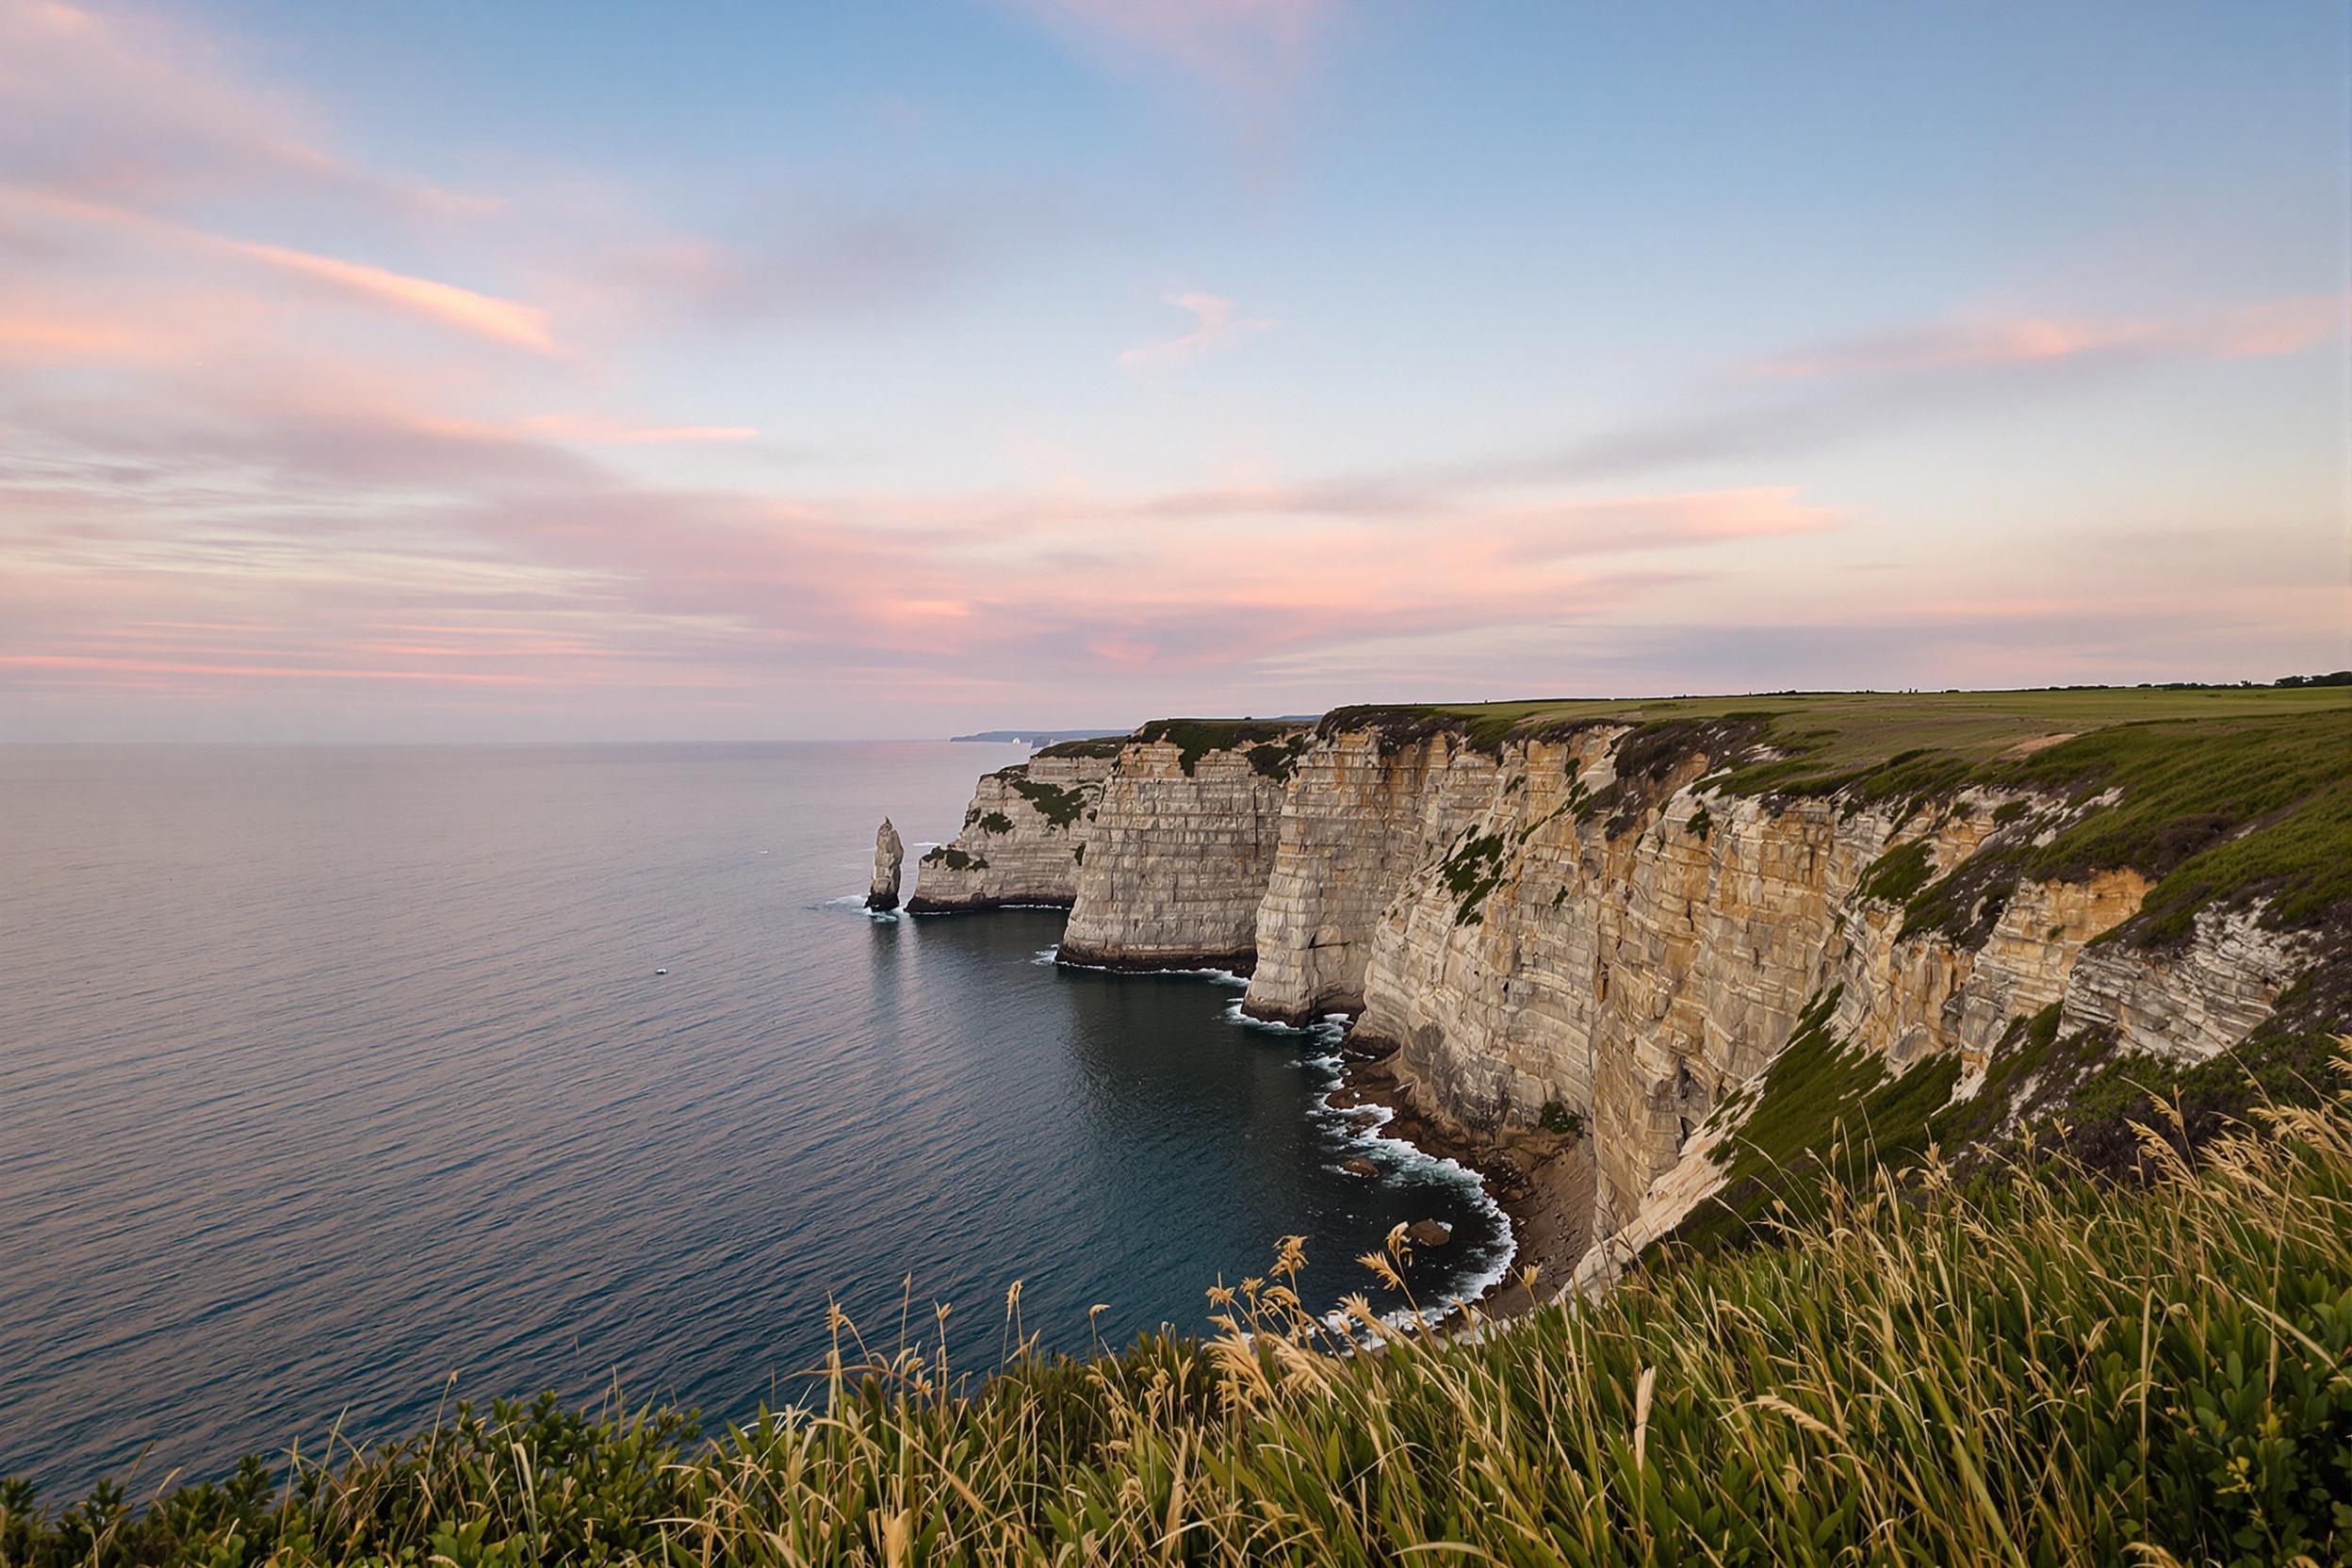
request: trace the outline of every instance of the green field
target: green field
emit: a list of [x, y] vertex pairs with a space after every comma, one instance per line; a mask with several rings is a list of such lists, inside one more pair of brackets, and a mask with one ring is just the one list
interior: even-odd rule
[[2352, 686], [2321, 687], [2100, 688], [1985, 692], [1811, 693], [1619, 699], [1544, 699], [1476, 704], [1378, 705], [1336, 710], [1323, 721], [1326, 730], [1422, 716], [1459, 727], [1483, 744], [1601, 722], [1642, 725], [1768, 715], [1772, 743], [1804, 751], [1807, 769], [1795, 776], [1818, 776], [1860, 767], [1917, 749], [1942, 752], [1973, 760], [1987, 760], [2017, 745], [2116, 725], [2203, 719], [2281, 718], [2352, 711]]

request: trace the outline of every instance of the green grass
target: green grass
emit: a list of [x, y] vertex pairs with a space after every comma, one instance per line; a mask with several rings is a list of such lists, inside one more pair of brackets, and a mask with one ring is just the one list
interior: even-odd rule
[[1772, 742], [1802, 752], [1787, 780], [1816, 779], [1875, 764], [1906, 751], [1945, 752], [1969, 760], [1987, 760], [2012, 746], [2050, 736], [2142, 721], [2295, 716], [2352, 710], [2352, 688], [2335, 687], [2091, 688], [2008, 692], [1808, 693], [1615, 699], [1546, 699], [1475, 704], [1375, 705], [1335, 709], [1320, 722], [1324, 734], [1357, 727], [1428, 734], [1446, 728], [1491, 750], [1511, 738], [1562, 731], [1596, 723], [1638, 724], [1729, 718], [1767, 711], [1773, 717]]
[[1984, 1080], [1968, 1099], [1952, 1100], [1965, 1067], [1956, 1054], [1931, 1055], [1897, 1071], [1875, 1053], [1849, 1050], [1829, 1026], [1839, 994], [1835, 989], [1811, 1001], [1760, 1083], [1715, 1112], [1740, 1123], [1714, 1151], [1725, 1183], [1677, 1228], [1673, 1242], [1699, 1252], [1746, 1245], [1787, 1217], [1816, 1214], [1827, 1192], [1873, 1169], [1899, 1169], [1933, 1148], [1959, 1168], [1980, 1171], [2021, 1160], [2063, 1156], [2073, 1168], [2105, 1179], [2149, 1179], [2156, 1171], [2144, 1128], [2156, 1127], [2172, 1152], [2186, 1156], [2263, 1105], [2309, 1105], [2320, 1098], [2335, 1046], [2328, 1032], [2295, 1024], [2292, 996], [2278, 1018], [2229, 1051], [2194, 1065], [2116, 1051], [2111, 1037], [2090, 1030], [2061, 1037], [2061, 1005], [2013, 1021], [1990, 1057]]
[[1716, 1257], [1671, 1250], [1596, 1304], [1546, 1310], [1476, 1341], [1391, 1331], [1380, 1354], [1342, 1356], [1290, 1295], [1298, 1250], [1226, 1297], [1227, 1330], [1207, 1343], [1154, 1337], [1116, 1355], [1065, 1362], [1022, 1355], [985, 1382], [963, 1377], [944, 1314], [874, 1352], [843, 1323], [835, 1364], [808, 1405], [705, 1440], [683, 1414], [500, 1405], [383, 1449], [319, 1455], [134, 1502], [112, 1487], [55, 1512], [17, 1483], [0, 1486], [0, 1562], [18, 1568], [168, 1562], [977, 1564], [1654, 1564], [2344, 1562], [2352, 1541], [2352, 1106], [2286, 1112], [2270, 1137], [2223, 1136], [2150, 1188], [2085, 1182], [2039, 1165], [1989, 1190], [1882, 1177], [1828, 1195], [1820, 1217]]
[[[1183, 772], [1190, 776], [1200, 760], [1212, 751], [1243, 749], [1269, 744], [1282, 747], [1302, 733], [1298, 726], [1267, 721], [1191, 719], [1165, 719], [1149, 722], [1135, 732], [1133, 739], [1137, 743], [1168, 743], [1180, 747], [1179, 762]], [[1271, 773], [1271, 767], [1251, 756], [1252, 765], [1262, 774]]]
[[2335, 1044], [2328, 1032], [2297, 1025], [2292, 993], [2278, 1014], [2241, 1043], [2206, 1061], [2191, 1063], [2117, 1052], [2103, 1034], [2088, 1030], [2062, 1036], [2062, 1006], [2054, 1004], [2030, 1018], [2015, 1019], [1989, 1062], [1986, 1079], [1974, 1096], [1936, 1113], [1929, 1130], [1955, 1164], [1979, 1168], [2011, 1159], [2060, 1155], [2089, 1173], [2111, 1180], [2150, 1180], [2163, 1167], [2149, 1141], [2151, 1130], [2175, 1153], [2189, 1154], [2264, 1105], [2315, 1104], [2328, 1079]]
[[923, 862], [926, 864], [939, 864], [951, 870], [959, 872], [975, 869], [986, 869], [988, 863], [984, 857], [975, 857], [955, 845], [942, 845], [934, 848], [923, 856]]
[[1905, 903], [1931, 881], [1934, 875], [1927, 841], [1915, 840], [1886, 851], [1868, 868], [1857, 890], [1859, 896], [1900, 904]]
[[1086, 808], [1086, 797], [1084, 792], [1033, 780], [1024, 776], [1008, 778], [1009, 786], [1032, 806], [1054, 828], [1065, 830], [1073, 825]]
[[1295, 774], [1297, 762], [1313, 743], [1307, 732], [1293, 732], [1278, 742], [1266, 742], [1250, 746], [1246, 754], [1254, 771], [1263, 776], [1286, 781]]
[[1499, 885], [1506, 873], [1508, 858], [1503, 837], [1499, 834], [1478, 835], [1466, 832], [1440, 865], [1439, 875], [1457, 899], [1457, 927], [1482, 920], [1482, 904]]
[[1074, 759], [1112, 759], [1117, 757], [1126, 743], [1125, 736], [1110, 736], [1099, 738], [1064, 742], [1039, 748], [1034, 755], [1037, 757]]
[[[2094, 872], [2127, 867], [2159, 880], [2137, 916], [2110, 939], [2154, 945], [2185, 938], [2205, 907], [2266, 897], [2270, 925], [2298, 928], [2343, 922], [2352, 913], [2352, 710], [2328, 710], [2301, 716], [2146, 722], [2096, 730], [2026, 757], [1975, 765], [1962, 782], [1998, 790], [2028, 791], [2074, 803], [2074, 815], [2048, 844], [2034, 845], [2038, 818], [2018, 812], [1968, 860], [1912, 895], [1904, 929], [1980, 935], [2019, 879], [2080, 879]], [[2108, 790], [2119, 798], [2094, 804]]]
[[1703, 1250], [1743, 1243], [1775, 1215], [1811, 1212], [1838, 1178], [1878, 1164], [1898, 1165], [1928, 1147], [1931, 1119], [1948, 1102], [1963, 1069], [1953, 1054], [1931, 1056], [1897, 1072], [1876, 1053], [1849, 1049], [1829, 1026], [1842, 988], [1836, 988], [1811, 1001], [1754, 1093], [1754, 1104], [1729, 1101], [1712, 1115], [1727, 1118], [1745, 1112], [1739, 1127], [1715, 1152], [1726, 1176], [1720, 1191], [1694, 1209], [1673, 1238], [1683, 1246]]

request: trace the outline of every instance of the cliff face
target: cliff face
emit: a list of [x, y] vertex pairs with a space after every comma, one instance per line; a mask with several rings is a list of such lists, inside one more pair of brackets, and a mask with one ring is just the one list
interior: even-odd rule
[[[1534, 1126], [1581, 1128], [1596, 1177], [1581, 1233], [1594, 1242], [1577, 1278], [1595, 1286], [1724, 1186], [1730, 1149], [1777, 1062], [1805, 1029], [1825, 1030], [1838, 1072], [1877, 1082], [1935, 1064], [1937, 1105], [2025, 1092], [2002, 1068], [2028, 1020], [2054, 1008], [2061, 1032], [2097, 1031], [2102, 1048], [2199, 1062], [2248, 1037], [2320, 952], [2314, 938], [2266, 929], [2261, 899], [2205, 909], [2165, 943], [2103, 939], [2151, 905], [2157, 878], [2112, 862], [2030, 875], [2041, 850], [2115, 804], [2116, 789], [1993, 787], [1959, 764], [1914, 788], [1731, 789], [1732, 769], [1772, 763], [1753, 722], [1670, 730], [1592, 721], [1536, 737], [1474, 741], [1444, 727], [1327, 726], [1322, 734], [1222, 743], [1141, 732], [1107, 765], [1074, 878], [1064, 961], [1127, 967], [1255, 967], [1244, 1006], [1260, 1017], [1298, 1022], [1331, 1008], [1355, 1012], [1357, 1048], [1393, 1047], [1396, 1080], [1422, 1115], [1488, 1147]], [[1003, 798], [986, 780], [975, 812]]]
[[1288, 752], [1279, 746], [1280, 761], [1267, 754], [1266, 741], [1253, 739], [1248, 744], [1188, 746], [1176, 740], [1133, 740], [1122, 748], [1103, 787], [1077, 872], [1074, 903], [1059, 953], [1063, 962], [1131, 969], [1220, 967], [1247, 972], [1254, 959], [1258, 909], [1272, 866], [1282, 811]]
[[1783, 802], [1723, 795], [1693, 783], [1721, 759], [1694, 756], [1675, 766], [1665, 788], [1621, 830], [1573, 802], [1615, 784], [1611, 737], [1591, 730], [1573, 741], [1505, 747], [1488, 808], [1446, 841], [1431, 843], [1373, 930], [1357, 1038], [1396, 1044], [1403, 1072], [1429, 1108], [1478, 1134], [1535, 1122], [1555, 1103], [1589, 1127], [1598, 1173], [1590, 1234], [1617, 1238], [1619, 1266], [1722, 1184], [1713, 1138], [1694, 1149], [1694, 1134], [1770, 1067], [1811, 998], [1836, 993], [1829, 1027], [1839, 1041], [1899, 1070], [1934, 1056], [1957, 1055], [1964, 1096], [1980, 1085], [2016, 1021], [2060, 1003], [2063, 1030], [2107, 1028], [2120, 1050], [2200, 1061], [2245, 1039], [2310, 959], [2305, 944], [2260, 930], [2251, 912], [2205, 916], [2185, 946], [2162, 953], [2095, 941], [2138, 912], [2151, 882], [2130, 869], [2017, 885], [1983, 936], [1904, 930], [1902, 906], [1870, 890], [1868, 874], [1893, 849], [1919, 845], [1927, 878], [1952, 871], [2004, 831], [1995, 820], [2012, 801], [1968, 792], [1929, 809], [1827, 799]]
[[917, 890], [906, 906], [914, 914], [976, 910], [1010, 905], [1069, 906], [1075, 898], [1080, 856], [1113, 759], [1107, 756], [1059, 756], [1041, 753], [1029, 760], [981, 777], [956, 840], [929, 851], [919, 863]]
[[1374, 932], [1389, 902], [1430, 849], [1488, 806], [1496, 779], [1496, 761], [1445, 732], [1391, 745], [1378, 733], [1355, 730], [1322, 739], [1298, 760], [1281, 808], [1276, 848], [1252, 930], [1258, 962], [1243, 1006], [1254, 1017], [1300, 1024], [1330, 1010], [1360, 1010]]

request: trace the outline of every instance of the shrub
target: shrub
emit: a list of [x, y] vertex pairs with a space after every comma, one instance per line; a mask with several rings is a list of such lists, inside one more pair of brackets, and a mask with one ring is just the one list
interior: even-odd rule
[[1084, 792], [1033, 780], [1024, 776], [1008, 780], [1011, 788], [1027, 801], [1056, 830], [1066, 829], [1075, 823], [1086, 808], [1086, 796]]
[[1538, 1124], [1544, 1131], [1581, 1138], [1585, 1130], [1585, 1122], [1582, 1116], [1560, 1101], [1554, 1100], [1545, 1102], [1539, 1116]]

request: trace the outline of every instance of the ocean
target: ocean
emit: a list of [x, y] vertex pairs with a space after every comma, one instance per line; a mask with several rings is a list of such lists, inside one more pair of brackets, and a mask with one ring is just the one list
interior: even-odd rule
[[[1429, 1216], [1457, 1228], [1412, 1281], [1425, 1302], [1476, 1287], [1508, 1258], [1507, 1225], [1468, 1176], [1322, 1106], [1335, 1077], [1330, 1037], [1243, 1023], [1230, 979], [1074, 972], [1050, 964], [1063, 917], [1047, 909], [876, 920], [859, 908], [877, 820], [893, 816], [915, 857], [956, 829], [975, 776], [1024, 755], [1012, 745], [914, 743], [323, 748], [0, 746], [0, 1474], [32, 1478], [54, 1505], [108, 1476], [142, 1496], [164, 1479], [420, 1430], [459, 1400], [535, 1394], [686, 1404], [715, 1425], [806, 1396], [836, 1302], [876, 1350], [923, 1331], [943, 1300], [956, 1364], [984, 1370], [1004, 1353], [1007, 1290], [1021, 1281], [1021, 1328], [1052, 1352], [1118, 1345], [1159, 1324], [1205, 1331], [1208, 1285], [1264, 1272], [1282, 1234], [1308, 1238], [1304, 1293], [1319, 1310], [1358, 1290], [1394, 1307], [1355, 1260], [1397, 1223]], [[1338, 1168], [1355, 1152], [1381, 1166], [1370, 1182]]]

